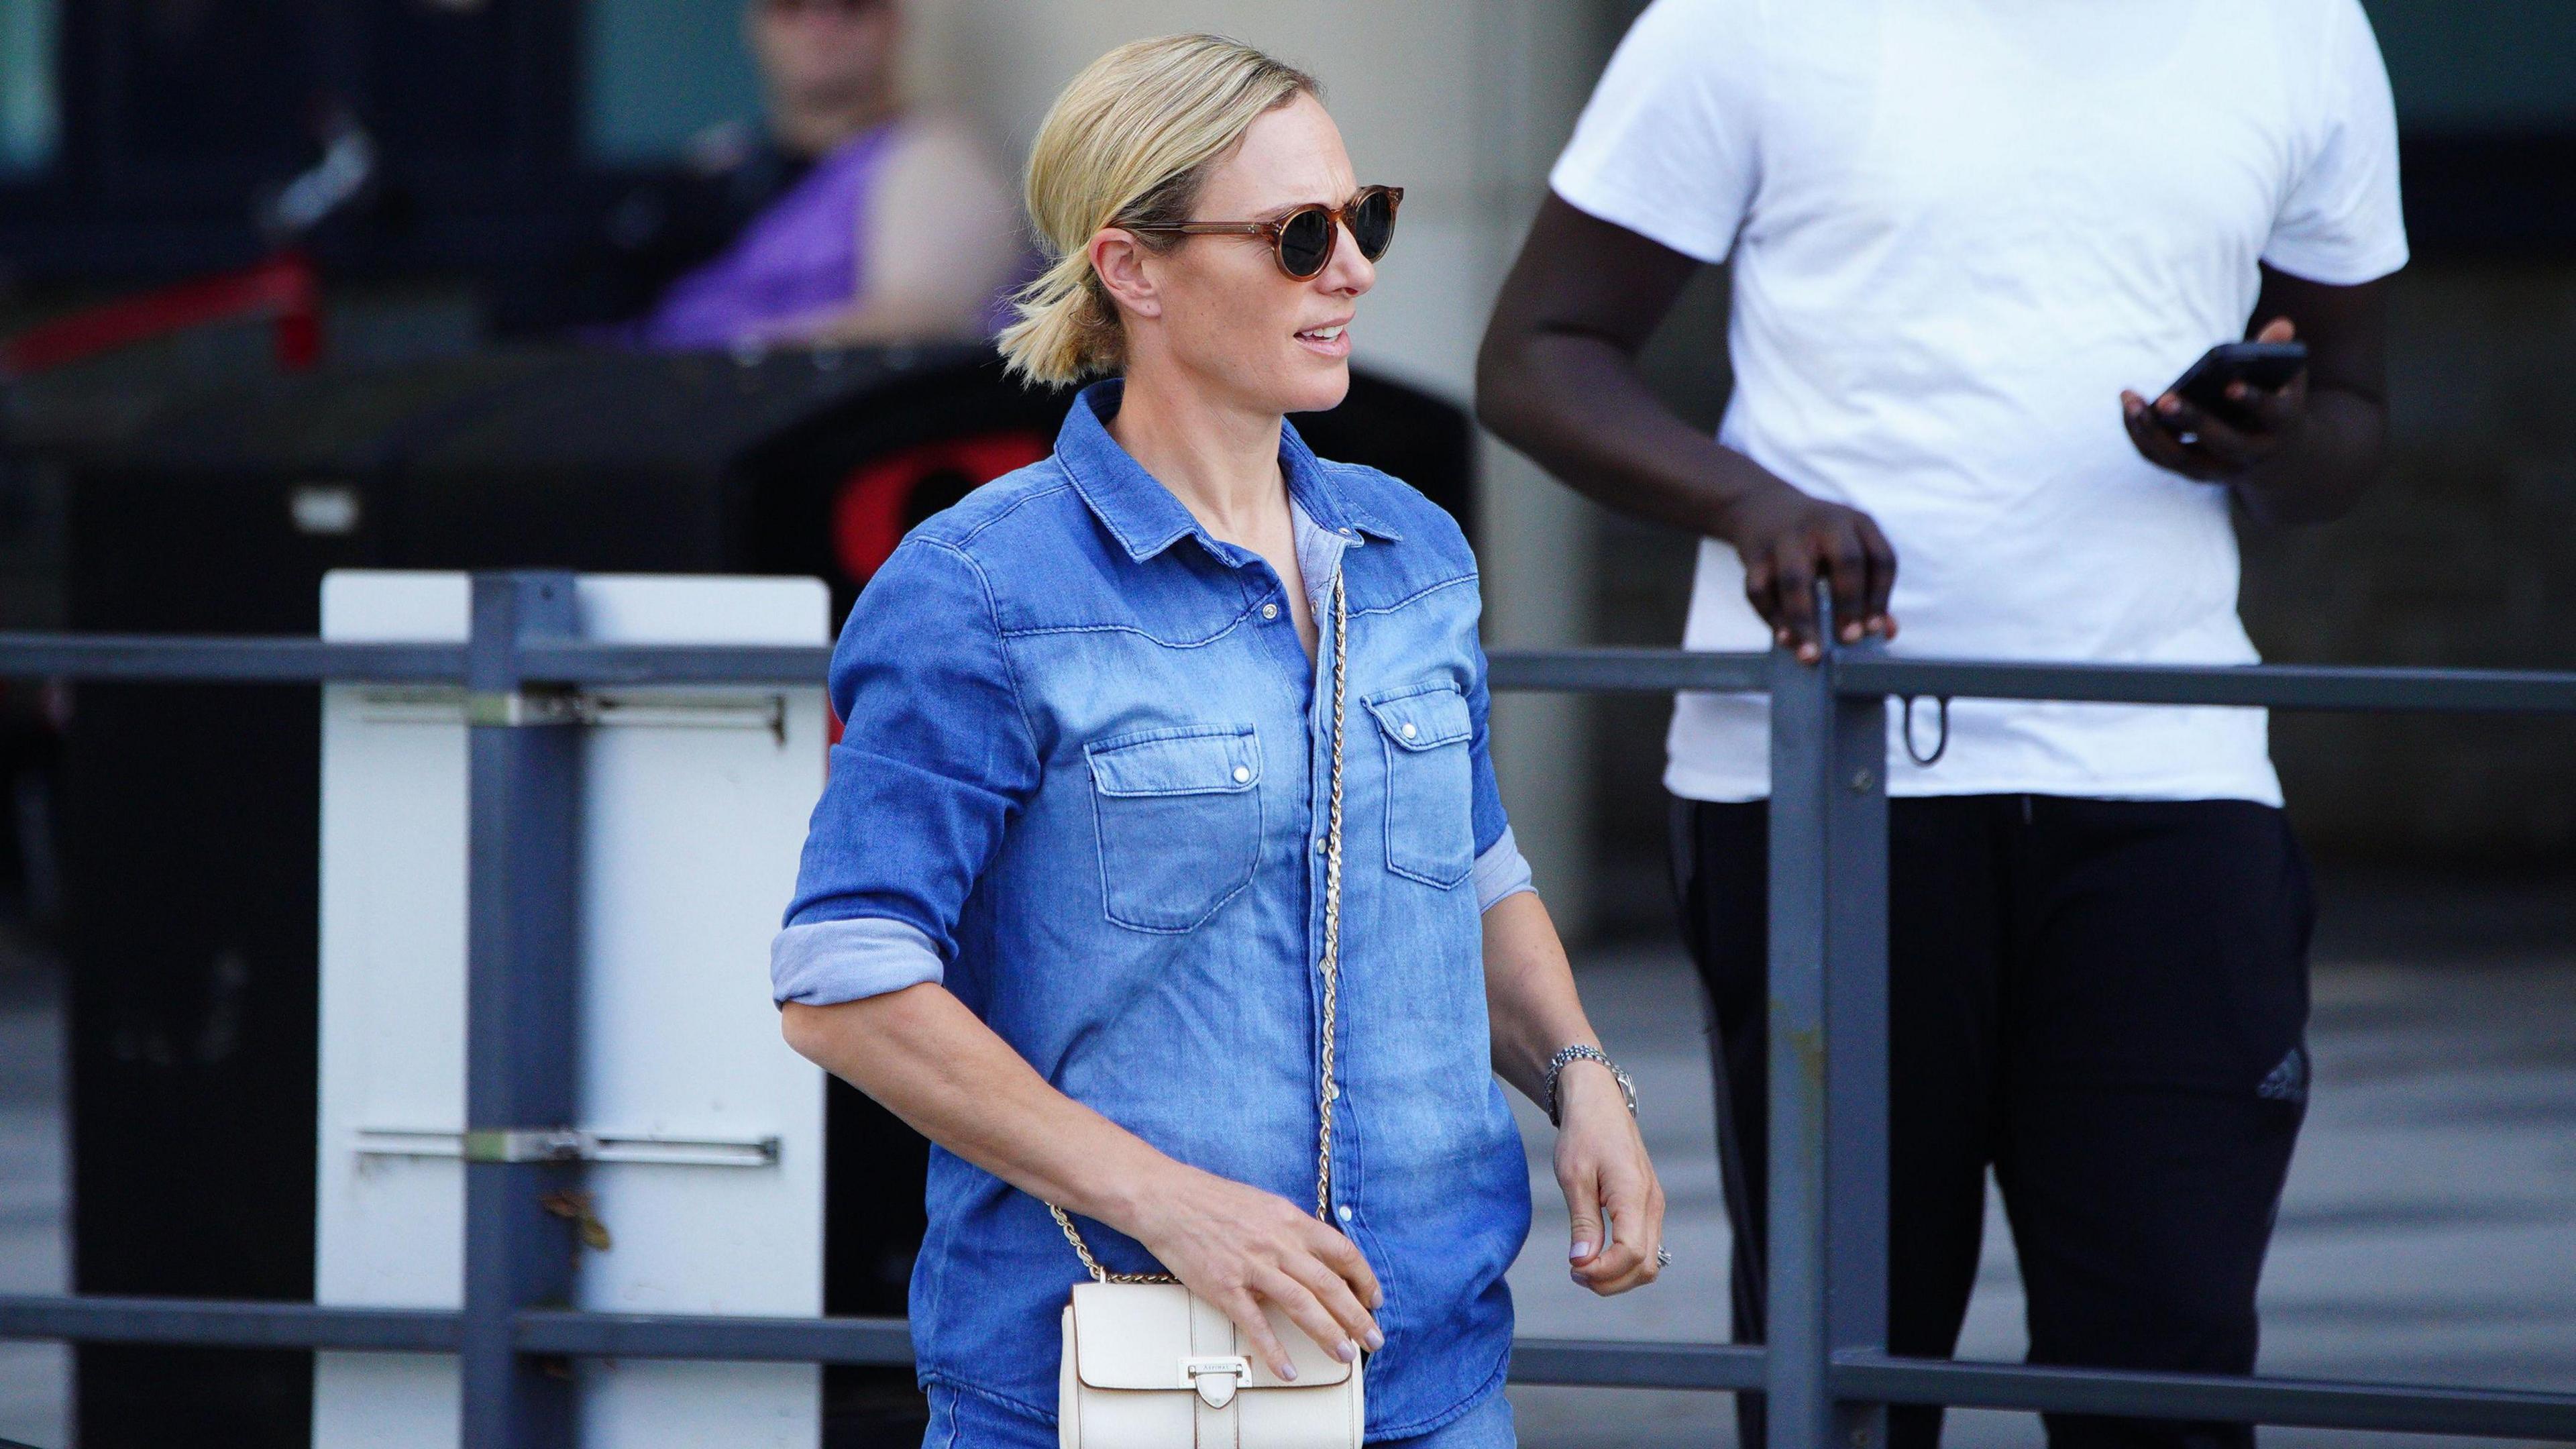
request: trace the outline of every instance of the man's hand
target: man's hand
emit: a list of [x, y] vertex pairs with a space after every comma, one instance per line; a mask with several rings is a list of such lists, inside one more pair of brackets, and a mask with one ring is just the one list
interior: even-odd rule
[[[2169, 390], [2151, 404], [2134, 392], [2122, 392], [2127, 430], [2140, 455], [2159, 466], [2200, 482], [2232, 485], [2277, 456], [2294, 442], [2308, 416], [2309, 374], [2304, 368], [2279, 390], [2262, 391], [2240, 380], [2230, 384], [2225, 396], [2254, 421], [2249, 428], [2215, 416]], [[2288, 342], [2296, 337], [2295, 327], [2287, 317], [2276, 317], [2265, 325], [2254, 340], [2262, 342]]]
[[1887, 607], [1897, 568], [1895, 553], [1876, 523], [1864, 512], [1812, 497], [1784, 484], [1768, 488], [1730, 508], [1726, 533], [1742, 558], [1748, 602], [1771, 627], [1778, 645], [1794, 649], [1803, 663], [1821, 658], [1814, 581], [1829, 580], [1840, 641], [1850, 645], [1869, 635], [1893, 639], [1897, 626]]
[[1822, 653], [1815, 631], [1812, 581], [1829, 578], [1843, 641], [1896, 632], [1887, 608], [1896, 566], [1894, 552], [1874, 522], [1856, 511], [1813, 498], [1675, 415], [1654, 393], [1638, 368], [1638, 355], [1699, 263], [1648, 238], [1584, 214], [1553, 194], [1545, 202], [1501, 292], [1479, 356], [1477, 407], [1480, 420], [1574, 488], [1619, 511], [1735, 545], [1744, 562], [1752, 604], [1781, 642], [1812, 662]]
[[1658, 1275], [1666, 1200], [1640, 1134], [1608, 1069], [1588, 1060], [1568, 1063], [1559, 1076], [1561, 1126], [1555, 1153], [1555, 1171], [1567, 1201], [1572, 1232], [1569, 1251], [1573, 1281], [1606, 1298], [1652, 1282]]

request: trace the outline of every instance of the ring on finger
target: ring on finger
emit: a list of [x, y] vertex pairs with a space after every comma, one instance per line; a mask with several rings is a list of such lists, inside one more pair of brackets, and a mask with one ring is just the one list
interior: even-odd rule
[[2197, 432], [2185, 431], [2177, 434], [2177, 441], [2184, 447], [2196, 446], [2201, 440]]
[[1672, 1256], [1668, 1248], [1659, 1245], [1656, 1250], [1655, 1257], [1658, 1268], [1667, 1267], [1672, 1263]]

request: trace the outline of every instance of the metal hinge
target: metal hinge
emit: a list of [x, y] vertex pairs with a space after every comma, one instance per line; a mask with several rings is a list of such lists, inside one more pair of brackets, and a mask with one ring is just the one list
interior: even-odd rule
[[781, 1139], [777, 1136], [743, 1139], [676, 1138], [652, 1134], [594, 1132], [567, 1128], [496, 1129], [460, 1132], [438, 1130], [362, 1128], [356, 1132], [355, 1150], [360, 1156], [453, 1159], [485, 1163], [585, 1162], [734, 1167], [772, 1167], [779, 1162]]
[[571, 691], [520, 691], [467, 691], [463, 697], [466, 722], [473, 726], [517, 727], [582, 723], [583, 697]]

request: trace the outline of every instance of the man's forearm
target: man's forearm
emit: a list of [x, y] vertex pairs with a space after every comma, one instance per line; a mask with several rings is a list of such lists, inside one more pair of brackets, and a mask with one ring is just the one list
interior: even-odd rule
[[2309, 395], [2306, 416], [2294, 444], [2237, 480], [2234, 488], [2250, 515], [2266, 525], [2285, 526], [2328, 522], [2347, 514], [2378, 474], [2383, 463], [2386, 422], [2385, 406], [2375, 399], [2344, 389], [2318, 388]]
[[1479, 366], [1478, 407], [1482, 422], [1569, 485], [1613, 509], [1697, 535], [1732, 540], [1734, 520], [1747, 500], [1791, 487], [1740, 453], [1720, 445], [1675, 415], [1648, 387], [1633, 358], [1605, 339], [1563, 331], [1491, 338]]

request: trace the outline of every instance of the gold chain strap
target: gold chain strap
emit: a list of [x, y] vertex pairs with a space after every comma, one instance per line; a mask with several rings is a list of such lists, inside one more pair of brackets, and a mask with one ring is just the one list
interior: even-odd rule
[[1325, 938], [1319, 970], [1322, 981], [1318, 1163], [1316, 1216], [1330, 1226], [1331, 1167], [1337, 1026], [1338, 949], [1343, 855], [1342, 843], [1344, 786], [1343, 753], [1347, 618], [1342, 569], [1337, 566], [1331, 587], [1334, 619], [1331, 756], [1327, 834]]
[[[1347, 613], [1341, 570], [1336, 567], [1331, 590], [1333, 618], [1332, 723], [1326, 862], [1326, 913], [1324, 945], [1319, 969], [1323, 987], [1316, 1217], [1330, 1225], [1331, 1157], [1337, 1026], [1337, 991], [1343, 820], [1343, 742], [1345, 707]], [[1095, 1283], [1177, 1283], [1173, 1275], [1110, 1273], [1097, 1262], [1069, 1215], [1052, 1202], [1047, 1207]]]

